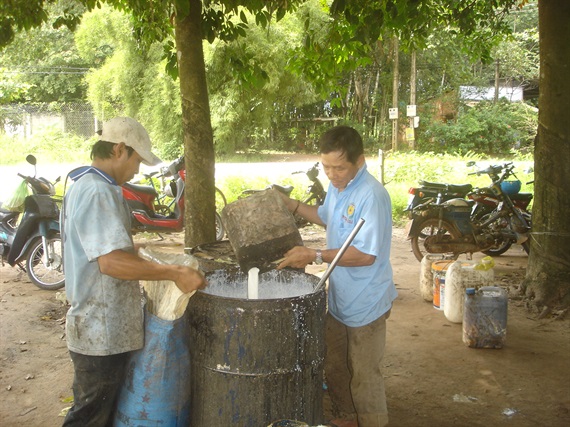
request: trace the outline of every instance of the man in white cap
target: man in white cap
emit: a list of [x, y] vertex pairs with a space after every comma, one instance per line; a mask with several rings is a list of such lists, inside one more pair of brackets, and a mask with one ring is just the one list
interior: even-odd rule
[[198, 270], [178, 265], [163, 265], [144, 260], [136, 254], [130, 227], [130, 210], [122, 195], [121, 185], [133, 178], [142, 163], [155, 166], [161, 160], [152, 153], [150, 138], [142, 125], [132, 118], [114, 118], [103, 124], [99, 139], [91, 149], [92, 166], [75, 170], [70, 176], [75, 181], [65, 196], [61, 217], [66, 281], [66, 295], [71, 305], [66, 318], [66, 338], [75, 372], [73, 384], [74, 404], [64, 420], [64, 426], [106, 426], [112, 424], [117, 395], [124, 377], [129, 352], [143, 348], [144, 342], [143, 298], [138, 280], [172, 280], [184, 293], [204, 288], [206, 284], [204, 277]]

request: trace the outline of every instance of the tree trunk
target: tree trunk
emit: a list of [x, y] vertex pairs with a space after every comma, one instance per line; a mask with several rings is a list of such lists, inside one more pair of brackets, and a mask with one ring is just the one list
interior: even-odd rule
[[187, 172], [185, 194], [185, 246], [190, 247], [204, 243], [215, 241], [215, 160], [205, 68], [202, 44], [201, 21], [201, 0], [189, 0], [189, 15], [183, 16], [179, 13], [176, 19], [175, 27], [182, 106], [183, 135], [186, 171]]
[[570, 222], [568, 218], [570, 210], [570, 194], [568, 187], [570, 180], [570, 130], [568, 116], [570, 109], [570, 46], [567, 42], [570, 38], [570, 2], [562, 2], [554, 0], [540, 0], [539, 5], [540, 66], [539, 124], [538, 135], [535, 146], [535, 195], [533, 207], [533, 219], [531, 239], [531, 247], [526, 278], [522, 286], [528, 296], [534, 296], [536, 305], [550, 307], [561, 304], [567, 308], [570, 304]]
[[[392, 104], [393, 108], [398, 108], [398, 100], [399, 78], [399, 40], [397, 36], [393, 36], [393, 41], [394, 45], [393, 50], [393, 79], [392, 100]], [[392, 148], [393, 152], [398, 151], [398, 133], [399, 129], [398, 124], [398, 118], [392, 120]]]

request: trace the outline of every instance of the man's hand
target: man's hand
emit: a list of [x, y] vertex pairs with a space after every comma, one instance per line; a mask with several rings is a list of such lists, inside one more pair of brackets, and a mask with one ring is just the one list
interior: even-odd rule
[[303, 268], [314, 261], [316, 256], [316, 250], [302, 246], [296, 246], [291, 249], [285, 253], [285, 258], [277, 267], [278, 270], [288, 267], [299, 268]]
[[292, 199], [285, 194], [280, 191], [275, 190], [277, 193], [281, 198], [285, 204], [285, 205], [290, 212], [293, 212], [294, 210], [297, 206], [299, 202], [298, 200]]
[[180, 290], [185, 293], [205, 288], [207, 283], [203, 274], [199, 271], [192, 268], [180, 265], [170, 264], [161, 264], [145, 260], [137, 255], [132, 253], [121, 250], [116, 250], [101, 256], [97, 259], [101, 273], [123, 280], [168, 280], [173, 281]]
[[175, 266], [180, 268], [177, 272], [174, 281], [177, 287], [184, 293], [195, 291], [199, 289], [203, 289], [207, 286], [207, 282], [203, 274], [198, 270], [189, 267], [181, 266]]

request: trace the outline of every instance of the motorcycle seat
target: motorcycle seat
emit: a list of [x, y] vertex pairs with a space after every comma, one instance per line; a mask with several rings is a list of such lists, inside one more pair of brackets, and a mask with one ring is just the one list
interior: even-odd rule
[[530, 193], [515, 193], [517, 194], [510, 195], [511, 200], [528, 201], [529, 203], [532, 199], [534, 194]]
[[290, 195], [294, 188], [292, 185], [282, 186], [277, 184], [273, 184], [272, 187], [283, 193], [287, 195]]
[[136, 192], [143, 193], [152, 195], [157, 196], [157, 192], [156, 191], [153, 187], [145, 185], [139, 185], [127, 182], [122, 185], [131, 191]]
[[20, 212], [11, 211], [6, 209], [2, 208], [0, 203], [0, 220], [4, 221], [8, 221], [9, 219], [17, 217], [20, 213]]
[[455, 193], [466, 194], [474, 188], [471, 184], [449, 184], [432, 182], [421, 180], [419, 182], [421, 186], [428, 188], [439, 189], [444, 190]]

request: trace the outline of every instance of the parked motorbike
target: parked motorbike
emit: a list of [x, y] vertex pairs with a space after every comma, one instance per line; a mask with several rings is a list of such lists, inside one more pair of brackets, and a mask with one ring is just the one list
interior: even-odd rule
[[[311, 182], [306, 191], [306, 197], [300, 201], [305, 204], [318, 206], [323, 204], [326, 196], [326, 192], [321, 182], [318, 177], [319, 173], [319, 162], [316, 162], [313, 166], [306, 171], [296, 171], [291, 174], [297, 174], [304, 173]], [[294, 188], [292, 185], [283, 186], [278, 184], [271, 184], [262, 190], [258, 189], [248, 189], [243, 191], [240, 197], [246, 197], [257, 192], [263, 191], [267, 189], [275, 189], [290, 197], [291, 194]], [[307, 226], [309, 222], [299, 215], [295, 214], [294, 216], [297, 227], [300, 228]]]
[[55, 198], [55, 191], [54, 184], [60, 181], [59, 176], [53, 184], [43, 177], [36, 177], [36, 158], [32, 155], [27, 155], [26, 160], [34, 166], [34, 176], [26, 176], [18, 173], [32, 191], [31, 195], [27, 196], [24, 201], [24, 208], [19, 222], [20, 213], [7, 210], [0, 207], [0, 252], [3, 264], [5, 259], [9, 265], [17, 267], [27, 273], [33, 284], [42, 289], [53, 290], [62, 288], [65, 283], [63, 268], [62, 247], [59, 222], [59, 209], [58, 202]]
[[[172, 201], [166, 203], [164, 197], [160, 196], [155, 186], [130, 183], [123, 184], [122, 189], [123, 195], [131, 208], [132, 218], [132, 233], [143, 232], [166, 233], [181, 232], [184, 227], [184, 191], [186, 175], [184, 158], [180, 157], [167, 166], [162, 168], [157, 178], [166, 178], [170, 180], [164, 187], [165, 196]], [[217, 211], [215, 215], [216, 229], [216, 239], [221, 241], [225, 232], [220, 216]], [[220, 189], [215, 189], [220, 193]]]
[[457, 198], [438, 203], [432, 198], [413, 209], [408, 234], [414, 255], [420, 261], [426, 253], [434, 253], [453, 254], [455, 257], [462, 253], [482, 252], [500, 248], [505, 242], [522, 244], [524, 249], [528, 254], [529, 248], [528, 237], [531, 225], [530, 214], [515, 205], [507, 192], [503, 191], [502, 185], [513, 173], [514, 168], [511, 162], [500, 165], [494, 165], [473, 174], [486, 174], [492, 179], [492, 184], [484, 190], [475, 190], [482, 193], [490, 191], [499, 202], [494, 210], [478, 219], [472, 219], [472, 212], [478, 207], [474, 200], [468, 200]]
[[[496, 195], [489, 186], [475, 189], [466, 196], [474, 202], [471, 213], [471, 221], [481, 223], [488, 219], [493, 213], [499, 209], [502, 202], [501, 198]], [[520, 193], [521, 182], [513, 172], [514, 166], [508, 165], [508, 177], [513, 176], [517, 179], [510, 181], [503, 180], [500, 185], [503, 193], [508, 195], [513, 204], [520, 212], [530, 226], [532, 221], [532, 215], [528, 208], [533, 198], [533, 193]], [[482, 252], [491, 256], [498, 256], [508, 251], [514, 242], [510, 239], [498, 240], [496, 245]]]
[[420, 187], [410, 187], [407, 206], [404, 211], [409, 212], [409, 216], [411, 219], [413, 209], [419, 205], [431, 199], [435, 199], [436, 203], [439, 203], [456, 198], [465, 198], [467, 195], [474, 187], [470, 184], [451, 184], [425, 181], [420, 179], [419, 183]]

